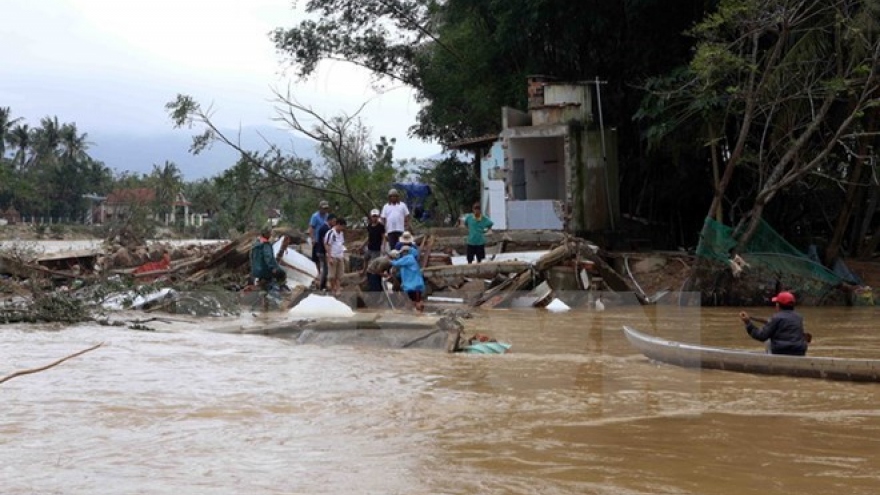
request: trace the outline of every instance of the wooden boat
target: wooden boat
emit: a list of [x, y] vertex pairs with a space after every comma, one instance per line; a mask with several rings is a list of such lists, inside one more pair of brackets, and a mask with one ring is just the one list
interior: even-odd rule
[[672, 341], [648, 335], [624, 325], [624, 332], [631, 345], [651, 359], [670, 364], [686, 367], [694, 367], [760, 374], [767, 374], [849, 381], [870, 382], [880, 382], [880, 359], [854, 359], [826, 357], [773, 355], [767, 353], [711, 347]]

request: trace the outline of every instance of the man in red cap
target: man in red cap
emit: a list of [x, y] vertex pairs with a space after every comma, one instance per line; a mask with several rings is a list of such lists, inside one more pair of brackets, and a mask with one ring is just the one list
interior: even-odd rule
[[795, 297], [791, 292], [784, 291], [777, 294], [772, 300], [776, 305], [777, 311], [764, 326], [759, 329], [752, 322], [752, 318], [744, 311], [740, 313], [740, 317], [745, 325], [746, 330], [751, 337], [762, 342], [769, 340], [769, 351], [773, 354], [780, 354], [802, 356], [806, 354], [808, 345], [808, 340], [804, 330], [803, 317], [794, 311]]

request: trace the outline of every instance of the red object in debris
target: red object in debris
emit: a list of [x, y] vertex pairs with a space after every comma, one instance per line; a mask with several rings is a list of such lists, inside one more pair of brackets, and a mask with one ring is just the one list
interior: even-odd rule
[[144, 263], [144, 264], [134, 270], [133, 274], [137, 274], [158, 271], [163, 271], [169, 269], [170, 265], [170, 257], [166, 254], [160, 261]]

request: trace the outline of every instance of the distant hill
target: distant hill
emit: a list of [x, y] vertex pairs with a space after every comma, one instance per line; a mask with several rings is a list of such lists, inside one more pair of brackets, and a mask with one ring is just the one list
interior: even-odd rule
[[[100, 132], [89, 132], [88, 139], [90, 145], [88, 152], [91, 157], [102, 162], [113, 170], [119, 172], [128, 171], [138, 173], [151, 173], [154, 164], [161, 166], [166, 160], [175, 163], [182, 172], [184, 180], [191, 181], [218, 175], [235, 164], [239, 158], [237, 152], [228, 146], [218, 143], [196, 156], [189, 153], [193, 132], [182, 129], [171, 129], [147, 134]], [[317, 159], [316, 143], [285, 130], [269, 126], [253, 126], [242, 128], [241, 133], [242, 148], [263, 152], [268, 149], [267, 141], [279, 147], [284, 151], [305, 159]], [[227, 136], [232, 137], [239, 135], [239, 130], [223, 130]]]

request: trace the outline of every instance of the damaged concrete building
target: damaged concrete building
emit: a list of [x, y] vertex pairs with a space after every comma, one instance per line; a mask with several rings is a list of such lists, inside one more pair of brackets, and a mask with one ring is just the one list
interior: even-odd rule
[[502, 108], [502, 129], [499, 134], [451, 143], [449, 148], [473, 152], [479, 169], [482, 189], [481, 202], [484, 210], [493, 220], [497, 230], [519, 230], [534, 229], [557, 230], [597, 239], [616, 227], [619, 217], [619, 198], [616, 131], [605, 128], [601, 118], [600, 97], [594, 108], [593, 95], [599, 96], [600, 82], [561, 83], [546, 76], [529, 76], [528, 81], [528, 108], [526, 112], [507, 107]]

